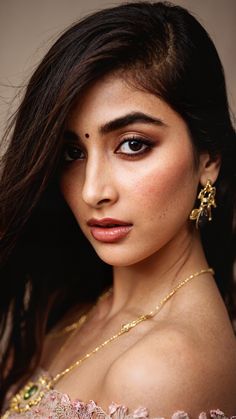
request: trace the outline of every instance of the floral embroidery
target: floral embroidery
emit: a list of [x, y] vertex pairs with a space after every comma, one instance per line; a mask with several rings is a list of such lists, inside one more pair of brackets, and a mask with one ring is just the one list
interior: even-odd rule
[[[91, 399], [88, 403], [78, 400], [72, 401], [68, 395], [61, 393], [56, 390], [50, 390], [45, 395], [38, 405], [23, 413], [11, 413], [6, 417], [9, 419], [149, 419], [149, 413], [147, 407], [140, 407], [129, 413], [128, 407], [112, 402], [108, 407], [108, 411], [106, 412]], [[212, 410], [207, 414], [203, 411], [198, 417], [198, 419], [205, 419], [209, 418], [214, 419], [236, 419], [236, 416], [227, 417], [221, 410], [217, 409], [216, 410]], [[170, 419], [190, 419], [189, 415], [183, 411], [176, 411]], [[163, 417], [152, 418], [155, 419], [168, 419]], [[42, 370], [39, 371], [42, 375]]]
[[[19, 414], [13, 413], [9, 415], [8, 419], [148, 419], [149, 417], [148, 409], [144, 407], [139, 407], [129, 414], [127, 406], [119, 405], [113, 402], [108, 406], [108, 412], [106, 412], [92, 400], [87, 403], [77, 400], [72, 402], [67, 394], [63, 394], [55, 390], [51, 390], [44, 396], [39, 405], [34, 407], [25, 413]], [[206, 419], [209, 417], [212, 419], [236, 419], [236, 416], [229, 418], [220, 410], [211, 410], [208, 417], [204, 412], [200, 413], [198, 419]], [[177, 411], [172, 415], [171, 419], [191, 419], [185, 411]], [[166, 419], [164, 418], [158, 417], [157, 419]]]

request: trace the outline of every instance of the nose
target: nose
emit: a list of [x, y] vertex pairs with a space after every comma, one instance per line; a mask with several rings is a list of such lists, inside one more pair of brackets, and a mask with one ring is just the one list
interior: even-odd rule
[[118, 192], [113, 179], [112, 172], [109, 162], [105, 160], [104, 156], [93, 156], [87, 160], [85, 175], [82, 193], [82, 197], [85, 203], [94, 208], [99, 208], [105, 205], [110, 205], [117, 201], [118, 197]]

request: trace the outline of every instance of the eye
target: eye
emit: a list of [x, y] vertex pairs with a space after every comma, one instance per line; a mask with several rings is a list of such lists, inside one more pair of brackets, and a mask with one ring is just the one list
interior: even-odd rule
[[152, 144], [149, 140], [133, 137], [128, 139], [127, 139], [121, 143], [117, 150], [122, 150], [117, 153], [120, 154], [135, 155], [142, 154], [151, 149]]
[[84, 158], [83, 154], [84, 154], [82, 150], [77, 146], [73, 144], [69, 144], [64, 147], [63, 155], [63, 159], [65, 162], [69, 162], [77, 160], [81, 160]]

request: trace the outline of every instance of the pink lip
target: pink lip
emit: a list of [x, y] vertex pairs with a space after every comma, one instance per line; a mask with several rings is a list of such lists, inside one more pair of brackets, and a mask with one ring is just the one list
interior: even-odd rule
[[100, 226], [105, 227], [111, 224], [115, 224], [118, 226], [124, 226], [131, 225], [131, 223], [129, 223], [119, 220], [108, 217], [107, 218], [99, 219], [91, 218], [87, 223], [88, 226]]
[[117, 241], [125, 237], [129, 232], [132, 228], [132, 224], [119, 220], [108, 217], [99, 220], [94, 218], [90, 219], [87, 224], [90, 228], [92, 236], [97, 240], [103, 242], [108, 243], [112, 243]]

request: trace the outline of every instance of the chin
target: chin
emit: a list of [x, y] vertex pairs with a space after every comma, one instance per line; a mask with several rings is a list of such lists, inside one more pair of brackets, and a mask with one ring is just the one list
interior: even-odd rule
[[144, 253], [143, 249], [138, 250], [134, 251], [134, 245], [131, 251], [130, 246], [127, 246], [126, 249], [117, 247], [115, 249], [114, 244], [108, 246], [106, 243], [107, 249], [97, 249], [97, 246], [92, 246], [100, 259], [104, 262], [112, 266], [117, 267], [122, 267], [131, 266], [136, 264], [145, 260], [156, 252], [156, 250], [153, 252], [146, 252]]

